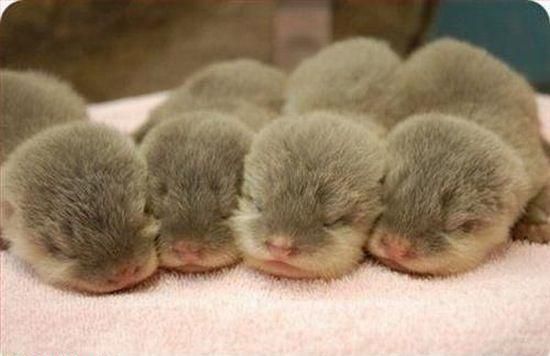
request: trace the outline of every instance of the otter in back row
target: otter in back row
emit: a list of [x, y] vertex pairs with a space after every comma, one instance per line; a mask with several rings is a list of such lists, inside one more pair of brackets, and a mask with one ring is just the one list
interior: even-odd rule
[[0, 106], [2, 117], [0, 121], [1, 131], [0, 164], [5, 161], [6, 157], [23, 141], [42, 130], [51, 126], [75, 120], [81, 120], [87, 118], [85, 103], [83, 99], [67, 84], [50, 75], [38, 72], [28, 71], [2, 70], [0, 76], [1, 91], [0, 96]]
[[160, 122], [181, 113], [199, 110], [214, 110], [237, 116], [244, 123], [252, 129], [256, 131], [273, 119], [280, 112], [284, 97], [284, 91], [286, 84], [286, 76], [282, 71], [257, 61], [248, 59], [239, 59], [210, 65], [198, 71], [185, 80], [184, 84], [174, 90], [170, 95], [167, 100], [154, 109], [148, 119], [133, 135], [136, 141], [140, 142], [148, 131]]
[[135, 136], [141, 143], [140, 148], [148, 163], [149, 179], [149, 196], [152, 212], [160, 219], [161, 228], [158, 246], [161, 266], [185, 272], [206, 271], [235, 263], [240, 257], [229, 221], [241, 192], [244, 160], [252, 140], [253, 133], [275, 117], [282, 104], [286, 77], [281, 71], [252, 60], [236, 60], [210, 65], [194, 74], [163, 103], [153, 111], [149, 119]]
[[401, 60], [386, 42], [367, 38], [353, 38], [337, 42], [323, 49], [318, 53], [310, 58], [304, 60], [293, 72], [289, 78], [287, 94], [287, 100], [284, 107], [284, 112], [290, 114], [300, 114], [320, 110], [354, 112], [374, 114], [380, 100], [384, 94], [389, 81], [393, 78], [394, 71], [399, 67]]

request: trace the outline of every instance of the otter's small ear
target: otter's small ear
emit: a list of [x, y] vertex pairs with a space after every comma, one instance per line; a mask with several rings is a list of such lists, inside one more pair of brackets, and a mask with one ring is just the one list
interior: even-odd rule
[[2, 220], [2, 221], [10, 219], [13, 215], [15, 211], [13, 204], [6, 200], [4, 200], [0, 202], [0, 216]]

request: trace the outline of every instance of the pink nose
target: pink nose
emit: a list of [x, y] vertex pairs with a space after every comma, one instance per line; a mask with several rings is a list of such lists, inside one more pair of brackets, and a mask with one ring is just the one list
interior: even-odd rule
[[294, 250], [292, 246], [292, 242], [288, 238], [284, 237], [276, 237], [266, 242], [267, 249], [273, 257], [280, 259], [284, 259], [291, 255]]
[[410, 242], [406, 239], [401, 237], [390, 235], [386, 235], [381, 238], [381, 244], [383, 249], [386, 256], [385, 257], [394, 261], [398, 261], [409, 258], [413, 258], [415, 255]]
[[138, 280], [138, 275], [141, 270], [141, 266], [131, 265], [125, 265], [116, 272], [114, 276], [109, 281], [122, 285], [127, 285], [132, 283]]
[[178, 254], [180, 259], [188, 263], [196, 262], [200, 260], [200, 248], [197, 246], [190, 243], [186, 241], [180, 241], [173, 244], [173, 250]]

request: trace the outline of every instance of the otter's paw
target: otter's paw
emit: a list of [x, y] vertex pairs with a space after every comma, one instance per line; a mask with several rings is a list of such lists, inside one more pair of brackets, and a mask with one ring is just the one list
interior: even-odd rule
[[517, 222], [513, 229], [512, 233], [513, 239], [524, 240], [540, 243], [546, 243], [550, 242], [550, 185], [547, 185], [529, 202], [522, 216]]
[[520, 220], [515, 226], [512, 234], [514, 239], [519, 240], [525, 240], [538, 243], [546, 243], [550, 242], [550, 222], [542, 223], [531, 222], [523, 220]]

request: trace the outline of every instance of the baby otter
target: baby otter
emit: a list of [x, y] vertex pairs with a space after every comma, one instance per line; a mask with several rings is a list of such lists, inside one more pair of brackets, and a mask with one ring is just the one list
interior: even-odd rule
[[104, 293], [129, 287], [148, 277], [156, 270], [157, 264], [154, 242], [159, 224], [145, 212], [146, 194], [146, 165], [137, 153], [131, 141], [109, 127], [87, 122], [78, 122], [60, 125], [44, 130], [21, 144], [11, 153], [2, 170], [2, 197], [1, 212], [4, 237], [10, 244], [10, 252], [30, 264], [42, 279], [54, 284], [89, 292]]
[[196, 111], [181, 114], [154, 127], [145, 137], [140, 148], [147, 161], [149, 174], [149, 196], [152, 211], [161, 221], [161, 230], [158, 245], [161, 266], [187, 272], [195, 272], [206, 271], [236, 263], [239, 258], [232, 231], [228, 223], [234, 209], [236, 209], [242, 181], [244, 158], [249, 149], [253, 133], [234, 116], [213, 111]]
[[287, 100], [284, 110], [287, 113], [299, 114], [317, 110], [374, 112], [376, 107], [395, 71], [399, 67], [401, 60], [397, 55], [385, 42], [377, 40], [364, 38], [353, 38], [332, 44], [312, 57], [303, 61], [291, 74], [288, 81]]
[[323, 112], [315, 112], [304, 116], [279, 118], [258, 133], [245, 160], [243, 195], [239, 203], [239, 209], [232, 220], [239, 246], [248, 265], [268, 273], [293, 278], [331, 278], [338, 277], [353, 270], [363, 258], [362, 247], [366, 241], [367, 233], [382, 209], [382, 203], [380, 199], [381, 179], [384, 173], [385, 164], [383, 146], [380, 139], [363, 126], [338, 114]]
[[383, 192], [385, 209], [368, 242], [368, 250], [390, 266], [412, 272], [444, 275], [468, 270], [478, 265], [496, 246], [507, 241], [509, 231], [530, 200], [540, 194], [548, 183], [548, 165], [540, 143], [535, 101], [531, 88], [520, 76], [485, 51], [459, 41], [444, 39], [433, 42], [416, 52], [397, 72], [385, 104], [385, 116], [387, 127], [399, 123], [388, 136], [389, 158], [393, 163], [385, 179]]

